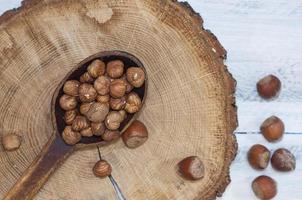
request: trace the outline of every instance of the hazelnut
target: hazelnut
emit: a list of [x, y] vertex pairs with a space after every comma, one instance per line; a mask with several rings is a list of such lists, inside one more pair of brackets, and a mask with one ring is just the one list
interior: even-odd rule
[[64, 94], [64, 96], [63, 94], [59, 101], [60, 106], [62, 109], [67, 111], [68, 110], [72, 110], [76, 108], [77, 104], [77, 102], [76, 97], [71, 96], [67, 95]]
[[271, 99], [274, 97], [278, 96], [279, 92], [281, 88], [281, 83], [279, 79], [275, 76], [274, 75], [270, 75], [266, 76], [257, 82], [257, 89], [258, 93], [262, 98], [267, 99]]
[[91, 106], [94, 102], [90, 102], [88, 103], [82, 103], [80, 106], [80, 112], [82, 115], [86, 115], [89, 110]]
[[86, 129], [81, 130], [80, 134], [85, 137], [92, 137], [93, 135], [92, 128], [90, 127], [89, 127], [85, 128]]
[[122, 76], [124, 72], [124, 63], [120, 60], [116, 60], [108, 62], [107, 67], [107, 74], [112, 78], [118, 78]]
[[249, 151], [248, 154], [248, 160], [251, 166], [255, 169], [260, 170], [264, 169], [268, 166], [270, 158], [270, 151], [264, 146], [259, 144], [255, 144], [257, 145], [252, 146]]
[[79, 90], [79, 96], [80, 100], [84, 103], [89, 102], [91, 102], [95, 100], [97, 95], [97, 92], [91, 84], [84, 83], [80, 85]]
[[126, 91], [126, 86], [125, 82], [121, 79], [117, 79], [113, 81], [112, 81], [110, 85], [110, 95], [114, 98], [120, 98], [124, 96]]
[[102, 122], [94, 123], [93, 121], [91, 124], [92, 131], [95, 136], [101, 136], [103, 133], [104, 135], [104, 133], [106, 129], [105, 124]]
[[75, 80], [69, 80], [64, 84], [63, 89], [64, 93], [71, 96], [78, 96], [79, 89], [80, 83], [79, 81]]
[[131, 67], [129, 68], [128, 68], [126, 73], [128, 82], [132, 85], [137, 88], [142, 86], [144, 84], [145, 80], [145, 72], [141, 69], [143, 68], [137, 67]]
[[140, 97], [134, 92], [132, 92], [128, 94], [126, 99], [126, 103], [125, 110], [129, 113], [134, 113], [138, 112], [141, 108], [142, 107], [142, 103]]
[[66, 126], [62, 134], [62, 137], [66, 144], [73, 145], [74, 145], [80, 141], [81, 139], [81, 134], [78, 132], [72, 130], [71, 126]]
[[127, 77], [125, 74], [121, 79], [124, 80], [124, 81], [126, 85], [126, 93], [128, 93], [132, 91], [134, 87], [132, 86], [134, 85], [132, 85], [128, 82]]
[[262, 176], [264, 175], [257, 177], [252, 183], [252, 187], [253, 191], [258, 198], [262, 200], [267, 200], [271, 199], [276, 196], [277, 192], [277, 183], [271, 178], [267, 176]]
[[15, 134], [11, 134], [3, 136], [2, 141], [3, 148], [7, 151], [11, 151], [15, 150], [19, 148], [21, 144], [21, 137]]
[[97, 162], [93, 168], [93, 172], [95, 175], [96, 176], [102, 178], [106, 177], [110, 175], [111, 175], [112, 170], [111, 166], [108, 162], [104, 160], [101, 160]]
[[110, 142], [115, 140], [119, 138], [120, 136], [119, 131], [106, 130], [101, 136], [104, 141]]
[[124, 97], [120, 97], [122, 98], [110, 98], [109, 104], [111, 109], [116, 110], [120, 110], [124, 108], [126, 104], [126, 98]]
[[109, 112], [109, 106], [107, 104], [103, 104], [98, 102], [96, 102], [92, 104], [89, 110], [86, 114], [87, 118], [91, 121], [94, 122], [100, 122], [104, 121], [106, 117]]
[[70, 110], [65, 112], [64, 117], [65, 122], [67, 125], [71, 125], [78, 114], [78, 112], [75, 108], [74, 110]]
[[110, 79], [108, 77], [104, 76], [101, 76], [97, 78], [94, 83], [94, 87], [98, 93], [98, 94], [103, 95], [105, 95], [109, 93], [110, 85]]
[[120, 110], [119, 112], [121, 116], [122, 121], [126, 119], [127, 115], [126, 111], [124, 110]]
[[85, 72], [84, 74], [80, 76], [80, 82], [83, 83], [92, 83], [94, 81], [93, 77], [90, 76], [88, 72]]
[[148, 138], [148, 132], [146, 126], [141, 122], [137, 120], [136, 120], [126, 129], [122, 135], [122, 138], [125, 144], [128, 148], [136, 148], [140, 146], [145, 143]]
[[179, 162], [177, 166], [178, 173], [184, 178], [188, 180], [198, 180], [204, 177], [204, 167], [203, 163], [199, 157], [195, 156], [191, 156], [189, 157], [188, 157]]
[[123, 121], [122, 117], [119, 112], [115, 111], [110, 111], [105, 120], [105, 124], [108, 129], [111, 130], [116, 130], [120, 127], [120, 123]]
[[281, 139], [284, 133], [284, 128], [285, 130], [284, 124], [281, 119], [275, 116], [271, 116], [264, 121], [261, 126], [260, 129], [264, 137], [270, 142], [275, 142]]
[[105, 71], [105, 63], [102, 61], [98, 59], [95, 60], [88, 66], [87, 70], [90, 76], [94, 78], [97, 78], [99, 76], [104, 75]]
[[98, 101], [96, 102], [105, 103], [109, 103], [110, 100], [110, 96], [108, 95], [98, 95], [96, 99]]
[[288, 150], [283, 148], [279, 148], [281, 149], [276, 150], [273, 154], [271, 161], [273, 168], [279, 171], [286, 172], [295, 170], [296, 165], [296, 161], [295, 156]]
[[74, 120], [72, 124], [72, 129], [75, 131], [80, 131], [88, 127], [89, 127], [89, 123], [86, 117], [82, 116], [77, 116]]

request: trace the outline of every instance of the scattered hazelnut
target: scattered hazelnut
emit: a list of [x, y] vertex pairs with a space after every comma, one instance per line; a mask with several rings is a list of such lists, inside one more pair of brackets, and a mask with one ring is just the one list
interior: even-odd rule
[[124, 97], [120, 97], [122, 98], [110, 98], [109, 104], [111, 109], [116, 110], [120, 110], [124, 108], [126, 104], [126, 98]]
[[110, 95], [114, 98], [120, 98], [124, 96], [126, 91], [126, 86], [125, 82], [121, 79], [117, 79], [113, 81], [112, 81], [110, 85]]
[[124, 110], [120, 110], [119, 112], [121, 116], [122, 121], [126, 119], [127, 115], [126, 111]]
[[99, 160], [101, 161], [98, 161], [95, 165], [93, 169], [93, 171], [95, 175], [96, 176], [102, 178], [104, 178], [110, 175], [111, 175], [112, 169], [111, 165], [108, 162], [104, 160]]
[[124, 80], [124, 81], [126, 85], [126, 93], [128, 93], [132, 91], [134, 87], [132, 87], [134, 86], [130, 84], [127, 79], [126, 75], [125, 75], [120, 79]]
[[284, 133], [284, 124], [281, 119], [275, 116], [270, 116], [272, 117], [267, 118], [262, 124], [260, 128], [261, 131], [264, 137], [270, 142], [275, 142], [281, 139]]
[[110, 96], [108, 95], [98, 95], [96, 100], [98, 101], [96, 102], [105, 103], [109, 103], [110, 99]]
[[106, 129], [105, 124], [102, 122], [94, 123], [93, 121], [91, 124], [92, 131], [95, 136], [101, 136], [103, 133], [104, 135], [104, 133]]
[[80, 141], [81, 139], [81, 134], [78, 132], [72, 130], [71, 126], [66, 126], [62, 134], [62, 137], [66, 144], [73, 145], [74, 145]]
[[259, 199], [263, 200], [267, 200], [271, 199], [276, 196], [277, 192], [277, 183], [271, 178], [267, 176], [258, 176], [252, 183], [252, 188], [255, 194]]
[[122, 76], [124, 72], [124, 63], [122, 61], [118, 60], [116, 60], [108, 62], [107, 67], [107, 74], [112, 78], [118, 78]]
[[270, 151], [264, 146], [259, 144], [255, 144], [257, 145], [252, 146], [248, 153], [248, 160], [251, 166], [255, 169], [260, 170], [264, 169], [268, 166], [270, 158]]
[[134, 92], [132, 92], [128, 94], [126, 98], [126, 103], [125, 110], [129, 113], [134, 113], [138, 112], [141, 108], [142, 104], [140, 97]]
[[82, 116], [77, 116], [74, 120], [72, 124], [72, 129], [75, 131], [80, 131], [88, 127], [89, 127], [89, 123], [86, 117]]
[[145, 80], [145, 72], [139, 67], [131, 67], [129, 68], [128, 68], [126, 73], [128, 82], [132, 85], [137, 88], [142, 86], [144, 84]]
[[91, 84], [84, 83], [80, 85], [79, 90], [79, 96], [80, 100], [84, 103], [89, 102], [91, 102], [95, 100], [97, 95], [97, 92]]
[[119, 131], [106, 130], [101, 136], [104, 141], [110, 142], [115, 140], [119, 138], [120, 136]]
[[77, 104], [77, 102], [76, 97], [71, 96], [67, 95], [64, 94], [64, 96], [63, 94], [59, 101], [60, 106], [62, 109], [67, 111], [68, 110], [72, 110], [76, 108]]
[[95, 122], [101, 122], [105, 120], [106, 116], [109, 112], [109, 106], [107, 104], [103, 104], [98, 102], [96, 102], [92, 104], [89, 110], [86, 114], [87, 117], [90, 121]]
[[93, 77], [90, 76], [88, 72], [85, 72], [82, 76], [81, 74], [80, 81], [82, 83], [92, 83], [94, 81]]
[[184, 159], [178, 163], [177, 168], [179, 174], [186, 179], [191, 180], [198, 180], [204, 177], [204, 167], [203, 163], [199, 157], [195, 156], [191, 156]]
[[95, 60], [88, 66], [87, 70], [90, 76], [94, 78], [97, 78], [99, 76], [104, 75], [105, 71], [105, 63], [102, 61], [98, 59]]
[[103, 95], [105, 95], [109, 93], [110, 85], [110, 79], [108, 77], [104, 76], [101, 76], [97, 78], [94, 83], [94, 87], [98, 93], [98, 94]]
[[80, 134], [85, 137], [92, 137], [93, 135], [92, 128], [90, 127], [88, 127], [80, 131]]
[[136, 120], [126, 129], [122, 135], [122, 138], [125, 144], [128, 148], [136, 148], [140, 146], [145, 143], [148, 138], [148, 132], [146, 126], [141, 122], [137, 120]]
[[79, 89], [80, 83], [79, 81], [75, 80], [69, 80], [64, 84], [63, 89], [64, 93], [71, 96], [78, 96]]
[[89, 110], [91, 106], [94, 102], [90, 102], [88, 103], [82, 103], [80, 106], [80, 112], [82, 115], [86, 115]]
[[265, 99], [270, 99], [277, 96], [281, 88], [281, 83], [279, 79], [275, 76], [273, 75], [269, 75], [267, 76], [266, 76], [260, 80], [259, 81], [257, 84], [257, 90], [260, 96]]
[[74, 110], [70, 110], [65, 112], [64, 117], [65, 122], [67, 125], [71, 125], [78, 114], [78, 112], [75, 108]]
[[21, 144], [21, 137], [15, 134], [11, 134], [3, 136], [2, 141], [3, 148], [7, 151], [11, 151], [15, 150], [19, 148]]
[[276, 150], [273, 154], [271, 161], [273, 168], [279, 171], [286, 172], [295, 170], [296, 165], [296, 161], [295, 156], [288, 150], [283, 148], [279, 148], [281, 149]]
[[115, 111], [110, 111], [105, 120], [105, 124], [108, 129], [111, 130], [116, 130], [120, 127], [120, 123], [123, 121], [122, 117], [119, 112]]

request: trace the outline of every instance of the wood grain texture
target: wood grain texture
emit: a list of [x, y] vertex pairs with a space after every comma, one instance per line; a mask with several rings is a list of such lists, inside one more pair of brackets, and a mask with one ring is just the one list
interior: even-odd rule
[[[182, 4], [175, 1], [134, 0], [112, 1], [107, 0], [71, 1], [46, 0], [42, 1], [31, 0], [23, 2], [23, 8], [9, 12], [0, 18], [0, 45], [1, 89], [0, 93], [2, 129], [11, 131], [22, 130], [24, 142], [19, 150], [10, 154], [1, 151], [0, 158], [11, 161], [1, 163], [0, 173], [6, 174], [6, 179], [0, 180], [1, 186], [0, 194], [3, 196], [16, 181], [40, 151], [43, 145], [52, 134], [52, 127], [50, 119], [50, 102], [52, 94], [59, 83], [72, 68], [84, 59], [98, 52], [117, 49], [131, 53], [137, 57], [144, 63], [149, 79], [149, 90], [144, 109], [139, 119], [145, 123], [151, 133], [148, 142], [140, 148], [133, 150], [126, 149], [121, 141], [102, 149], [103, 157], [111, 163], [114, 169], [113, 174], [126, 196], [131, 199], [212, 199], [222, 194], [229, 181], [229, 166], [235, 155], [237, 148], [233, 131], [237, 124], [233, 93], [235, 87], [233, 79], [224, 66], [223, 59], [226, 53], [214, 35], [202, 29], [202, 19], [186, 4]], [[86, 150], [77, 152], [58, 170], [36, 197], [36, 199], [115, 199], [115, 194], [107, 179], [98, 179], [93, 176], [91, 169], [97, 159], [97, 151]], [[188, 155], [198, 155], [203, 159], [207, 173], [203, 180], [195, 183], [184, 181], [175, 174], [175, 165], [179, 160]], [[19, 169], [12, 168], [15, 164]]]

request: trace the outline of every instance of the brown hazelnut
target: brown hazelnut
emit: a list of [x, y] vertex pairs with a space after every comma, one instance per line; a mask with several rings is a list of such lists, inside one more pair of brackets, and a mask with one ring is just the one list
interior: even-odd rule
[[93, 135], [92, 128], [90, 127], [88, 127], [80, 131], [80, 134], [85, 137], [92, 137]]
[[122, 135], [122, 138], [125, 144], [128, 148], [136, 148], [140, 146], [145, 143], [148, 138], [148, 132], [146, 126], [141, 122], [137, 120], [135, 120], [124, 132]]
[[11, 151], [15, 150], [19, 148], [21, 144], [21, 137], [18, 135], [14, 134], [11, 134], [3, 136], [2, 141], [3, 148], [7, 151]]
[[124, 96], [126, 91], [126, 86], [125, 82], [121, 79], [117, 79], [113, 81], [112, 81], [110, 85], [110, 95], [114, 98], [120, 98]]
[[188, 180], [198, 180], [204, 177], [204, 167], [203, 163], [199, 157], [195, 156], [191, 156], [184, 159], [178, 163], [177, 168], [178, 173], [183, 177]]
[[128, 82], [132, 85], [137, 88], [142, 86], [144, 84], [145, 80], [145, 72], [141, 69], [143, 68], [137, 67], [131, 67], [129, 68], [128, 68], [126, 73]]
[[95, 136], [101, 136], [103, 133], [104, 135], [104, 133], [106, 129], [105, 124], [102, 122], [98, 122], [96, 123], [92, 122], [91, 125], [92, 131]]
[[134, 92], [132, 92], [128, 94], [126, 98], [126, 102], [125, 111], [129, 113], [134, 113], [138, 112], [141, 108], [142, 107], [142, 103], [140, 97]]
[[104, 141], [110, 142], [115, 140], [119, 138], [120, 136], [120, 135], [119, 131], [115, 130], [115, 131], [110, 130], [106, 130], [101, 136]]
[[94, 87], [98, 93], [98, 94], [103, 95], [105, 95], [109, 93], [110, 85], [110, 79], [108, 77], [104, 76], [101, 76], [97, 78], [94, 83]]
[[284, 124], [281, 119], [275, 116], [271, 116], [264, 121], [261, 126], [260, 129], [264, 137], [270, 142], [275, 142], [281, 139], [284, 133], [284, 128], [285, 130]]
[[107, 104], [103, 104], [98, 102], [96, 102], [92, 104], [89, 110], [86, 114], [87, 118], [91, 121], [94, 122], [100, 122], [104, 121], [106, 117], [109, 112], [109, 106]]
[[121, 79], [124, 80], [124, 81], [126, 85], [126, 93], [128, 93], [132, 91], [134, 87], [132, 86], [134, 85], [132, 85], [128, 82], [127, 77], [125, 74]]
[[93, 77], [90, 76], [88, 72], [85, 72], [84, 74], [80, 76], [80, 82], [83, 83], [92, 83], [94, 81]]
[[64, 94], [64, 96], [63, 94], [59, 101], [60, 106], [62, 109], [67, 111], [68, 110], [72, 110], [76, 108], [77, 104], [77, 102], [76, 97], [71, 96], [67, 95]]
[[109, 104], [111, 109], [116, 110], [120, 110], [124, 108], [126, 104], [126, 98], [124, 97], [120, 97], [122, 98], [110, 98]]
[[122, 121], [126, 119], [127, 115], [126, 111], [124, 110], [120, 110], [119, 112], [121, 116]]
[[267, 75], [269, 76], [266, 76], [260, 80], [258, 81], [257, 85], [257, 89], [258, 93], [262, 98], [267, 99], [271, 99], [274, 97], [278, 96], [279, 92], [281, 88], [281, 82], [276, 76], [272, 75]]
[[96, 102], [105, 103], [109, 103], [110, 99], [110, 96], [108, 95], [98, 95], [96, 100], [98, 101]]
[[65, 112], [64, 117], [65, 122], [67, 125], [71, 125], [78, 114], [78, 112], [75, 108], [74, 110], [70, 110]]
[[255, 169], [260, 170], [264, 169], [268, 166], [270, 158], [270, 151], [264, 146], [259, 144], [255, 144], [257, 145], [252, 146], [249, 151], [248, 154], [248, 160], [251, 166]]
[[75, 131], [80, 131], [88, 127], [89, 127], [89, 123], [86, 117], [82, 116], [77, 116], [74, 120], [72, 124], [72, 129]]
[[288, 150], [284, 148], [281, 148], [277, 150], [273, 153], [273, 155], [271, 159], [271, 163], [274, 169], [278, 170], [279, 171], [286, 172], [295, 170], [296, 164], [296, 160], [294, 155]]
[[118, 78], [122, 76], [124, 72], [124, 63], [120, 60], [116, 60], [108, 62], [107, 67], [107, 74], [112, 78]]
[[89, 102], [91, 102], [95, 100], [97, 95], [97, 92], [91, 84], [84, 83], [80, 85], [79, 90], [79, 96], [80, 100], [84, 103]]
[[115, 111], [110, 111], [105, 120], [105, 124], [108, 129], [111, 130], [116, 130], [120, 127], [120, 123], [123, 121], [122, 117], [119, 112]]
[[78, 96], [79, 89], [80, 83], [79, 81], [75, 80], [69, 80], [64, 84], [63, 89], [64, 93], [71, 96]]
[[81, 134], [79, 132], [75, 131], [72, 130], [71, 126], [66, 126], [62, 134], [62, 137], [66, 144], [73, 145], [75, 145], [77, 143], [81, 140]]
[[259, 199], [263, 200], [267, 200], [271, 199], [276, 196], [277, 192], [277, 183], [271, 178], [267, 176], [262, 176], [264, 175], [257, 177], [252, 183], [252, 188], [254, 193]]
[[102, 61], [98, 59], [94, 60], [88, 67], [87, 70], [90, 76], [94, 78], [98, 78], [96, 77], [100, 76], [104, 75], [105, 71], [105, 63]]
[[91, 106], [94, 102], [90, 102], [88, 103], [82, 103], [80, 106], [80, 112], [82, 115], [86, 115], [89, 110]]
[[110, 175], [111, 175], [112, 169], [111, 165], [106, 161], [105, 160], [101, 160], [99, 161], [95, 164], [95, 165], [93, 169], [93, 174], [94, 172], [95, 176], [102, 178], [104, 178]]

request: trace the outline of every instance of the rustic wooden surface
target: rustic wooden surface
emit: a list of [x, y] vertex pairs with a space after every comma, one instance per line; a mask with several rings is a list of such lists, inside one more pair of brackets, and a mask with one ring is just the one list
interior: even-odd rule
[[[0, 64], [1, 68], [0, 91], [0, 114], [2, 134], [14, 131], [23, 136], [24, 140], [20, 150], [10, 153], [0, 151], [1, 168], [0, 173], [6, 177], [0, 180], [0, 195], [4, 195], [20, 176], [40, 151], [53, 132], [50, 117], [50, 101], [55, 88], [69, 70], [85, 58], [100, 51], [118, 49], [136, 55], [145, 65], [149, 78], [148, 98], [140, 119], [145, 122], [151, 134], [147, 143], [138, 149], [132, 150], [126, 149], [121, 141], [113, 145], [102, 148], [103, 157], [111, 163], [114, 169], [113, 174], [127, 198], [133, 199], [211, 199], [222, 193], [229, 182], [228, 171], [229, 165], [236, 151], [236, 143], [232, 134], [233, 130], [236, 125], [236, 112], [232, 106], [234, 88], [232, 79], [225, 69], [222, 61], [225, 51], [211, 34], [201, 29], [202, 21], [187, 5], [171, 1], [149, 0], [141, 1], [129, 0], [125, 1], [93, 0], [62, 1], [50, 0], [45, 1], [29, 0], [21, 10], [8, 13], [0, 18]], [[114, 199], [115, 195], [108, 179], [101, 180], [93, 176], [91, 169], [97, 159], [96, 148], [75, 152], [54, 175], [38, 194], [35, 199]], [[175, 174], [175, 165], [182, 157], [193, 154], [201, 156], [204, 161], [206, 174], [203, 180], [195, 183], [185, 181]]]

